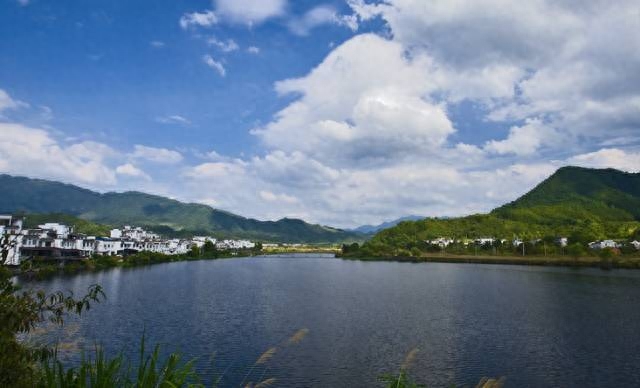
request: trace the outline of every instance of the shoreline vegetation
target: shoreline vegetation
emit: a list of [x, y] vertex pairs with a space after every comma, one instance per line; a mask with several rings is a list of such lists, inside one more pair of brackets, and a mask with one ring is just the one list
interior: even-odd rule
[[211, 260], [224, 259], [238, 257], [249, 257], [263, 254], [259, 247], [252, 249], [230, 250], [205, 249], [192, 251], [183, 255], [169, 255], [151, 252], [141, 252], [125, 256], [107, 256], [95, 255], [88, 258], [64, 260], [37, 258], [22, 262], [20, 266], [10, 268], [13, 275], [24, 276], [38, 280], [47, 278], [54, 275], [63, 274], [74, 274], [82, 272], [95, 271], [113, 268], [130, 268], [163, 263], [188, 261]]
[[548, 266], [576, 268], [579, 267], [586, 267], [608, 269], [640, 269], [640, 257], [615, 257], [607, 260], [597, 256], [585, 256], [574, 258], [566, 256], [516, 256], [480, 255], [476, 256], [472, 255], [441, 254], [422, 254], [418, 256], [359, 256], [351, 254], [344, 255], [342, 253], [335, 256], [346, 260], [369, 261], [405, 262], [412, 263], [445, 263], [503, 265]]
[[84, 272], [103, 270], [113, 268], [132, 268], [155, 264], [174, 262], [209, 260], [250, 257], [263, 255], [294, 254], [337, 254], [341, 249], [337, 246], [309, 245], [291, 246], [263, 247], [259, 243], [255, 248], [249, 249], [219, 250], [212, 245], [208, 244], [200, 249], [193, 249], [189, 253], [181, 255], [169, 255], [145, 251], [125, 256], [110, 256], [96, 255], [86, 258], [61, 259], [33, 258], [22, 262], [20, 266], [8, 267], [12, 274], [39, 280], [55, 275], [63, 274], [68, 275]]

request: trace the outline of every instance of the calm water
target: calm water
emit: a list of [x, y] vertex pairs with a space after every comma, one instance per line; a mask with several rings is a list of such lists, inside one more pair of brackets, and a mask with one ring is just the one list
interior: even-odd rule
[[[34, 284], [49, 290], [66, 289], [81, 293], [92, 283], [102, 284], [108, 296], [106, 302], [89, 311], [79, 323], [69, 322], [66, 341], [91, 347], [97, 341], [109, 351], [135, 355], [144, 330], [150, 343], [163, 343], [165, 350], [179, 350], [188, 358], [199, 357], [198, 369], [207, 379], [223, 374], [222, 386], [233, 386], [274, 376], [281, 387], [374, 387], [380, 373], [397, 371], [410, 349], [420, 349], [410, 374], [430, 386], [474, 386], [482, 376], [507, 376], [507, 387], [640, 387], [640, 271], [601, 271], [489, 265], [344, 261], [320, 256], [289, 256], [175, 263], [58, 278]], [[272, 346], [279, 348], [266, 366], [252, 367], [259, 355]], [[303, 327], [310, 331], [299, 344], [287, 345], [287, 338]]]

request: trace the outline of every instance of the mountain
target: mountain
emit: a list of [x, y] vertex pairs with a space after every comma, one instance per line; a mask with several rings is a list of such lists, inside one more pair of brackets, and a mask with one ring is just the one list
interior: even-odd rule
[[116, 193], [112, 192], [102, 194], [72, 185], [46, 180], [0, 175], [0, 186], [2, 190], [0, 197], [0, 213], [8, 213], [23, 212], [29, 214], [40, 214], [57, 213], [69, 215], [94, 223], [118, 226], [128, 224], [146, 227], [167, 235], [203, 234], [207, 233], [222, 238], [247, 238], [266, 241], [284, 242], [329, 243], [358, 240], [363, 237], [359, 234], [325, 226], [309, 224], [301, 220], [285, 218], [277, 221], [261, 221], [243, 217], [200, 204], [186, 203], [164, 197], [137, 192]]
[[585, 219], [605, 221], [640, 221], [640, 174], [628, 173], [613, 169], [594, 169], [575, 167], [563, 167], [526, 194], [515, 201], [496, 209], [492, 213], [502, 218], [540, 223], [563, 221], [569, 222], [576, 219]]
[[372, 234], [384, 229], [386, 229], [394, 226], [401, 222], [406, 221], [413, 221], [422, 219], [425, 217], [410, 215], [396, 219], [396, 220], [384, 222], [380, 224], [376, 225], [363, 225], [353, 229], [349, 229], [352, 231], [364, 234]]
[[539, 238], [564, 236], [582, 243], [607, 238], [625, 239], [630, 238], [640, 238], [640, 174], [624, 172], [612, 169], [594, 169], [574, 167], [562, 167], [525, 195], [486, 214], [477, 214], [464, 217], [441, 219], [428, 218], [416, 221], [404, 221], [393, 227], [380, 231], [364, 244], [358, 255], [384, 256], [393, 255], [423, 246], [424, 241], [440, 237], [449, 237], [459, 239], [470, 238], [495, 237], [509, 240], [515, 236], [523, 238]]

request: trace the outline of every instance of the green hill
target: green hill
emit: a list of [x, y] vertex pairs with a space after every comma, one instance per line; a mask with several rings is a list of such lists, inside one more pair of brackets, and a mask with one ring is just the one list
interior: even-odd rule
[[478, 214], [465, 217], [444, 219], [429, 218], [424, 220], [403, 222], [394, 227], [379, 232], [363, 246], [364, 255], [394, 255], [400, 250], [409, 250], [420, 246], [427, 240], [445, 236], [457, 239], [488, 237], [493, 237], [510, 240], [514, 237], [551, 240], [555, 237], [564, 236], [573, 241], [585, 242], [607, 238], [626, 239], [638, 234], [640, 230], [640, 174], [627, 173], [612, 169], [593, 169], [574, 167], [563, 167], [519, 199], [498, 208], [487, 214]]
[[129, 224], [148, 227], [154, 230], [168, 235], [213, 234], [220, 238], [248, 238], [265, 241], [319, 243], [341, 242], [360, 239], [361, 235], [325, 226], [309, 224], [301, 220], [284, 218], [277, 221], [261, 221], [243, 217], [200, 204], [184, 203], [164, 197], [137, 192], [113, 193], [98, 193], [72, 185], [44, 180], [0, 175], [0, 186], [2, 190], [0, 197], [0, 213], [23, 212], [29, 214], [48, 214], [53, 213], [70, 215], [93, 223], [119, 226]]
[[589, 219], [603, 221], [640, 221], [640, 174], [627, 173], [612, 169], [599, 170], [575, 167], [563, 167], [528, 193], [515, 201], [496, 209], [492, 213], [502, 218], [540, 223], [563, 221], [569, 222], [576, 219]]

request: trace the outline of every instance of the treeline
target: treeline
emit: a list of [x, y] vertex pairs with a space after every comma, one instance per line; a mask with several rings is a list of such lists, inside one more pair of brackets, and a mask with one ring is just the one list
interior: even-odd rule
[[[352, 257], [419, 256], [425, 253], [445, 252], [452, 254], [469, 254], [516, 255], [583, 256], [595, 253], [587, 249], [587, 244], [594, 241], [609, 239], [625, 241], [640, 240], [640, 223], [631, 221], [627, 222], [604, 222], [593, 219], [575, 219], [570, 222], [562, 219], [549, 220], [546, 224], [530, 223], [502, 218], [494, 214], [486, 214], [453, 219], [442, 219], [430, 218], [418, 221], [409, 221], [403, 222], [392, 228], [381, 231], [361, 246], [354, 244], [343, 246], [343, 255]], [[444, 248], [428, 242], [443, 237], [456, 241]], [[495, 238], [494, 243], [477, 244], [472, 241], [480, 238]], [[631, 254], [638, 252], [633, 247], [623, 246], [618, 253]], [[568, 246], [562, 247], [558, 240], [561, 236], [568, 239]], [[524, 240], [524, 251], [522, 245], [514, 246], [514, 239]]]
[[84, 259], [63, 261], [38, 257], [21, 262], [20, 272], [39, 278], [43, 278], [60, 273], [70, 274], [85, 271], [99, 270], [117, 267], [133, 267], [171, 262], [198, 260], [211, 260], [241, 256], [253, 256], [261, 253], [262, 243], [256, 243], [255, 247], [250, 249], [225, 250], [219, 249], [208, 240], [201, 249], [195, 246], [186, 254], [180, 255], [168, 255], [160, 253], [145, 251], [123, 256], [94, 255]]

